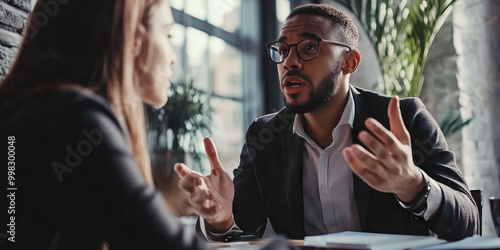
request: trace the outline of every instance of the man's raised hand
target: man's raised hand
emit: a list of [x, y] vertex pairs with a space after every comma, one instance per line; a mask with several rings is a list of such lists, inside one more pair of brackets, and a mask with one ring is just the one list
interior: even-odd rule
[[180, 177], [179, 186], [189, 193], [189, 202], [195, 209], [199, 216], [205, 219], [208, 224], [216, 231], [225, 231], [231, 227], [233, 223], [232, 214], [232, 203], [234, 196], [234, 186], [232, 181], [228, 174], [222, 169], [215, 146], [212, 140], [208, 137], [204, 139], [205, 150], [211, 165], [211, 173], [205, 176], [198, 172], [192, 170], [182, 163], [175, 164], [175, 170]]
[[366, 131], [359, 132], [359, 139], [366, 147], [366, 149], [356, 143], [344, 150], [344, 156], [352, 171], [373, 188], [381, 192], [394, 193], [404, 202], [411, 202], [416, 196], [423, 186], [423, 177], [418, 167], [413, 164], [410, 135], [404, 124], [399, 106], [399, 98], [393, 97], [389, 103], [388, 114], [391, 130], [388, 130], [381, 124], [373, 118], [369, 118], [364, 122], [371, 134]]

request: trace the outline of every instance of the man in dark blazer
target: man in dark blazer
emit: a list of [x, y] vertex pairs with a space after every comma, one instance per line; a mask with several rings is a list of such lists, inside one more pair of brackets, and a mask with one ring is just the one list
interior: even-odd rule
[[286, 107], [279, 112], [258, 118], [249, 127], [240, 159], [240, 166], [235, 170], [233, 184], [220, 165], [215, 148], [209, 139], [205, 140], [206, 150], [212, 166], [212, 173], [206, 177], [178, 164], [175, 169], [181, 177], [180, 185], [191, 194], [190, 201], [200, 214], [200, 228], [208, 238], [219, 238], [242, 232], [262, 237], [268, 218], [276, 233], [301, 240], [304, 236], [344, 231], [357, 231], [437, 236], [450, 241], [477, 234], [479, 222], [478, 211], [462, 175], [439, 127], [418, 98], [399, 99], [356, 88], [349, 84], [349, 78], [359, 65], [360, 55], [357, 50], [358, 32], [351, 19], [338, 9], [327, 5], [304, 5], [292, 10], [281, 30], [279, 40], [267, 45], [270, 58], [277, 66]]

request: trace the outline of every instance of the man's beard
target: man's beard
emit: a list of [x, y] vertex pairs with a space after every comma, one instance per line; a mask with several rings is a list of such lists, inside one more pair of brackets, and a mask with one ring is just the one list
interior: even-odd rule
[[[337, 63], [332, 71], [326, 76], [322, 79], [318, 87], [319, 88], [312, 89], [308, 99], [303, 103], [295, 104], [287, 103], [284, 94], [283, 96], [286, 107], [286, 109], [292, 113], [297, 114], [301, 114], [310, 112], [314, 110], [330, 100], [332, 98], [336, 81], [340, 71], [339, 63]], [[291, 95], [293, 99], [295, 95]]]

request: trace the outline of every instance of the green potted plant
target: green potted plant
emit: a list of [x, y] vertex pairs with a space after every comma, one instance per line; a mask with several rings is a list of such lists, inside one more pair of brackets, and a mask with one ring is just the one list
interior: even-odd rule
[[147, 136], [154, 182], [157, 189], [161, 191], [164, 196], [167, 203], [173, 214], [178, 216], [191, 215], [193, 211], [189, 208], [185, 193], [178, 188], [178, 179], [177, 175], [173, 169], [175, 163], [180, 162], [188, 163], [189, 166], [195, 170], [203, 172], [201, 161], [203, 154], [200, 145], [204, 137], [209, 136], [211, 132], [210, 128], [211, 120], [210, 96], [207, 92], [194, 87], [194, 79], [190, 77], [184, 78], [172, 83], [167, 104], [162, 107], [153, 107], [145, 104], [145, 113], [147, 124]]
[[425, 0], [419, 1], [397, 0], [335, 0], [350, 10], [357, 17], [367, 34], [375, 49], [379, 63], [382, 72], [380, 82], [382, 90], [387, 94], [392, 95], [396, 94], [402, 97], [419, 96], [424, 77], [423, 71], [429, 56], [430, 49], [436, 35], [451, 12], [456, 0]]
[[[335, 0], [351, 11], [359, 20], [375, 49], [381, 72], [380, 87], [387, 95], [397, 95], [404, 97], [419, 96], [424, 79], [423, 71], [429, 57], [430, 50], [436, 35], [451, 12], [454, 4], [458, 0], [425, 0], [419, 1], [397, 0]], [[446, 136], [450, 136], [469, 124], [473, 118], [463, 120], [458, 109], [450, 108], [440, 124], [441, 128]]]

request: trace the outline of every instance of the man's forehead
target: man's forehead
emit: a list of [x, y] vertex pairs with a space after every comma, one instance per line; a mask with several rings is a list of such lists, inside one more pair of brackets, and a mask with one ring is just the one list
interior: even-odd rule
[[324, 36], [330, 35], [333, 33], [331, 20], [325, 17], [317, 15], [307, 14], [299, 14], [292, 17], [285, 22], [281, 29], [280, 34], [280, 39], [284, 38], [283, 39], [292, 34], [297, 35], [305, 35], [314, 34], [320, 38], [327, 38]]

